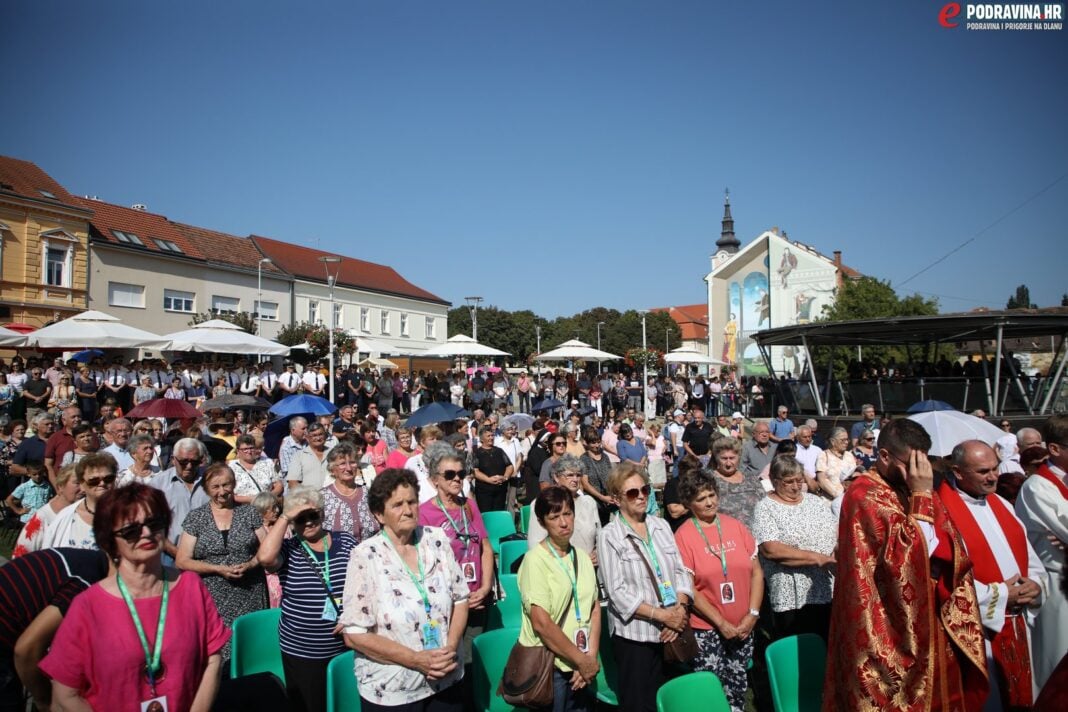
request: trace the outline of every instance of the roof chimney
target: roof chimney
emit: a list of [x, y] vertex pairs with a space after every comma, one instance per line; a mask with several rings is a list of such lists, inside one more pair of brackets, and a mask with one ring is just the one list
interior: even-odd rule
[[132, 205], [131, 208], [138, 211], [143, 212], [147, 212], [147, 206], [144, 204], [138, 203]]
[[842, 250], [835, 250], [833, 253], [833, 260], [836, 271], [835, 278], [836, 276], [836, 287], [840, 289], [844, 282], [844, 274], [842, 268]]

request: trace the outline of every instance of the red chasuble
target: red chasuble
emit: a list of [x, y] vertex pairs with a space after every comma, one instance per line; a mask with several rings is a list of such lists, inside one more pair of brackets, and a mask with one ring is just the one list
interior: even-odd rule
[[1068, 488], [1061, 479], [1051, 470], [1047, 464], [1042, 464], [1036, 472], [1036, 475], [1041, 477], [1052, 483], [1059, 491], [1064, 498], [1068, 501]]
[[[988, 692], [984, 642], [969, 558], [937, 495], [912, 496], [906, 513], [895, 491], [874, 471], [860, 475], [846, 491], [841, 512], [837, 556], [839, 563], [833, 602], [823, 705], [825, 712], [848, 710], [897, 710], [915, 712], [934, 710], [980, 710]], [[935, 525], [940, 546], [930, 555], [919, 520]]]

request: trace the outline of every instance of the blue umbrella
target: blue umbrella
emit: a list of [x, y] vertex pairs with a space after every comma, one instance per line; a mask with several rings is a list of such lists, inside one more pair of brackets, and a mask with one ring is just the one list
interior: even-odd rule
[[943, 401], [937, 400], [924, 400], [914, 404], [907, 409], [907, 413], [917, 413], [937, 411], [951, 411], [959, 409]]
[[531, 409], [534, 413], [547, 410], [562, 409], [566, 407], [566, 404], [554, 398], [546, 398], [533, 404]]
[[420, 408], [410, 415], [405, 424], [408, 428], [420, 427], [431, 424], [451, 421], [461, 417], [471, 416], [469, 412], [458, 406], [445, 402], [434, 402]]
[[75, 353], [70, 358], [81, 363], [86, 363], [97, 357], [102, 357], [105, 353], [98, 349], [86, 349]]
[[280, 417], [301, 414], [324, 415], [333, 414], [337, 409], [330, 401], [319, 396], [304, 394], [295, 394], [281, 399], [270, 408], [269, 412]]
[[315, 416], [310, 413], [293, 413], [291, 414], [271, 421], [266, 427], [264, 433], [264, 451], [270, 458], [277, 458], [279, 454], [281, 444], [284, 439], [289, 433], [289, 423], [291, 419], [299, 416], [303, 417], [310, 422], [314, 420]]

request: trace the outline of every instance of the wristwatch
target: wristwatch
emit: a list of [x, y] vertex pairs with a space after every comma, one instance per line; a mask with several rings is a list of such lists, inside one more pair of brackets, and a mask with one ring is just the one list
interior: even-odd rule
[[760, 614], [759, 610], [751, 608], [748, 610], [748, 614], [753, 616], [755, 618], [759, 618]]

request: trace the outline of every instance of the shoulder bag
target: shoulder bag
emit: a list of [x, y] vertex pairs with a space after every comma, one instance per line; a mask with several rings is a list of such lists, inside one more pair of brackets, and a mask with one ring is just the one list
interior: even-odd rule
[[[678, 634], [675, 640], [663, 644], [663, 651], [664, 659], [669, 662], [690, 662], [699, 652], [694, 632], [687, 619], [685, 626]], [[650, 564], [639, 548], [633, 538], [628, 536], [629, 541], [643, 563], [651, 581], [659, 603], [663, 603], [659, 584]], [[651, 530], [649, 534], [651, 540], [652, 535]]]

